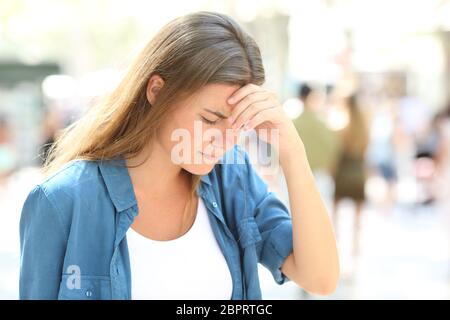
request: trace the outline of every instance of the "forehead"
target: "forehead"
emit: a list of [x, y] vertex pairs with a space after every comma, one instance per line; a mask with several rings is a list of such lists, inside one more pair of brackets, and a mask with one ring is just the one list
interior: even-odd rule
[[194, 94], [192, 98], [192, 101], [195, 107], [200, 109], [207, 108], [214, 111], [218, 111], [226, 115], [231, 114], [231, 105], [227, 104], [227, 99], [235, 92], [241, 87], [239, 85], [225, 84], [208, 84], [203, 87]]

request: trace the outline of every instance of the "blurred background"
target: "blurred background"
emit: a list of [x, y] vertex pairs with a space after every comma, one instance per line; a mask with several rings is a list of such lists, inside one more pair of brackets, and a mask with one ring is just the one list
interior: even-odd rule
[[[342, 276], [336, 292], [327, 298], [310, 295], [291, 283], [278, 286], [264, 266], [259, 269], [264, 299], [450, 299], [450, 0], [304, 0], [290, 1], [254, 0], [129, 1], [107, 0], [1, 0], [0, 5], [0, 222], [0, 299], [18, 299], [19, 241], [18, 224], [24, 198], [41, 177], [40, 168], [46, 151], [60, 130], [74, 121], [101, 96], [115, 87], [127, 65], [138, 51], [168, 21], [183, 14], [200, 10], [218, 11], [232, 16], [253, 36], [261, 48], [267, 79], [265, 86], [277, 91], [286, 112], [292, 120], [305, 144], [310, 163], [334, 225], [340, 254]], [[283, 172], [266, 174], [257, 166], [270, 187], [289, 205]]]

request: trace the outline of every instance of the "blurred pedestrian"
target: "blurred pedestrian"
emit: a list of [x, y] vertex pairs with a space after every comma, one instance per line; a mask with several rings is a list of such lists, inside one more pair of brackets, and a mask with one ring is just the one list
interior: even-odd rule
[[338, 163], [333, 175], [335, 183], [334, 208], [333, 212], [335, 224], [337, 221], [337, 208], [340, 201], [345, 198], [349, 198], [353, 200], [355, 204], [354, 235], [353, 240], [353, 252], [355, 256], [358, 252], [359, 242], [360, 218], [361, 212], [365, 199], [365, 183], [366, 179], [365, 166], [365, 157], [366, 151], [369, 141], [369, 133], [366, 121], [364, 116], [357, 101], [356, 95], [352, 95], [347, 98], [345, 103], [348, 113], [348, 124], [339, 132], [341, 140], [341, 148]]
[[16, 157], [14, 149], [12, 146], [12, 133], [10, 125], [5, 116], [0, 116], [0, 185], [4, 183], [9, 175], [15, 170], [16, 166]]
[[328, 202], [332, 203], [333, 187], [333, 182], [331, 177], [331, 173], [336, 165], [337, 158], [339, 147], [339, 141], [334, 131], [329, 128], [327, 124], [321, 116], [320, 112], [324, 105], [324, 100], [320, 92], [307, 84], [304, 84], [299, 87], [298, 97], [303, 104], [303, 111], [299, 117], [294, 120], [294, 124], [304, 144], [308, 159], [312, 170], [322, 195]]
[[437, 196], [444, 209], [443, 211], [450, 215], [450, 102], [447, 108], [445, 109], [437, 115], [436, 119], [438, 131], [438, 135], [437, 148], [435, 156], [436, 166], [436, 180], [437, 184], [436, 188], [437, 192]]

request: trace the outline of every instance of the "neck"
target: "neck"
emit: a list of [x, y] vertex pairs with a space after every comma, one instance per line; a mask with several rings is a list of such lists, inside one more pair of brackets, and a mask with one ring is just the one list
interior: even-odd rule
[[182, 168], [171, 161], [170, 156], [161, 146], [158, 142], [152, 144], [151, 150], [149, 147], [141, 151], [137, 156], [127, 160], [127, 166], [133, 166], [140, 165], [136, 167], [129, 168], [130, 176], [135, 189], [140, 190], [145, 190], [146, 193], [150, 193], [156, 196], [164, 196], [170, 194], [172, 194], [182, 186], [188, 174]]

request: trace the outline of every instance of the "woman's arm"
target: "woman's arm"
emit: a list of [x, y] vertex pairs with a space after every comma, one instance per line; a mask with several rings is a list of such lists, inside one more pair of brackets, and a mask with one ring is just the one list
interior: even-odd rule
[[[308, 163], [304, 146], [292, 122], [286, 115], [277, 99], [276, 94], [253, 84], [249, 84], [239, 89], [229, 98], [228, 103], [234, 106], [229, 120], [234, 130], [248, 130], [255, 129], [259, 137], [269, 143], [278, 151], [279, 161], [287, 181], [293, 232], [293, 253], [287, 257], [282, 266], [282, 271], [285, 275], [310, 293], [326, 295], [331, 294], [335, 289], [339, 279], [339, 262], [336, 242], [332, 225], [325, 205], [318, 190], [311, 170]], [[273, 134], [267, 132], [272, 130], [277, 132], [276, 140], [272, 141]], [[267, 135], [261, 135], [264, 130]]]
[[60, 285], [67, 238], [54, 205], [50, 202], [44, 190], [38, 185], [29, 193], [24, 203], [20, 220], [20, 262], [19, 299], [38, 299], [53, 300], [58, 298], [59, 289]]
[[296, 133], [292, 133], [292, 137], [281, 140], [279, 153], [281, 166], [285, 175], [288, 189], [293, 228], [293, 240], [294, 252], [286, 260], [281, 269], [283, 273], [307, 291], [315, 294], [326, 295], [333, 293], [337, 285], [339, 277], [339, 263], [335, 237], [330, 219], [326, 208], [315, 183], [313, 175], [309, 166], [303, 144]]

